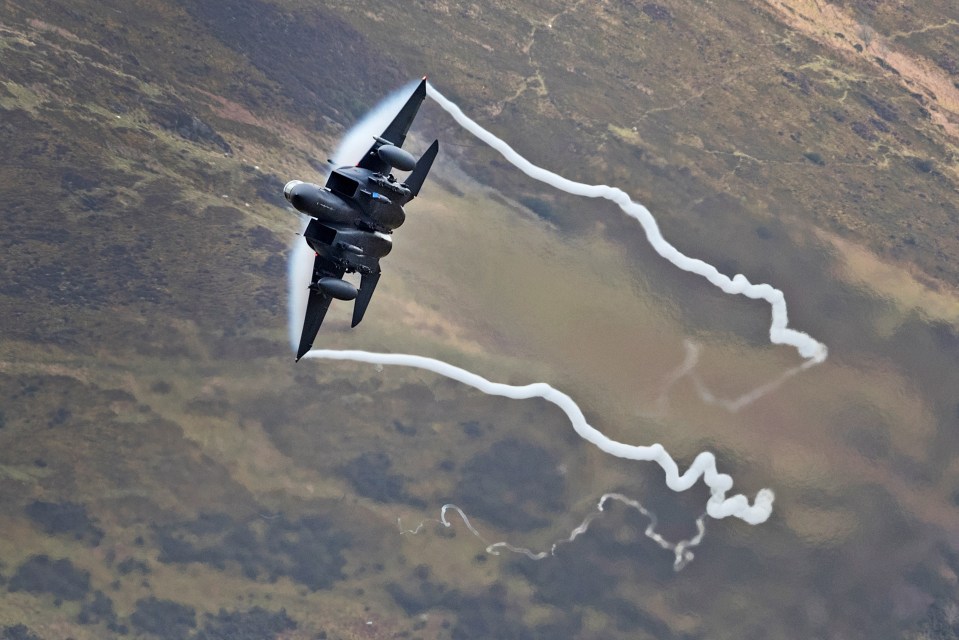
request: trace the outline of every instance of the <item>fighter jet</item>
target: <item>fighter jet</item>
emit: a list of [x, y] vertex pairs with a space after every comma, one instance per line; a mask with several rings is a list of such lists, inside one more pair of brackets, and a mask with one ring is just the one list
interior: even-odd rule
[[[425, 76], [392, 122], [375, 141], [356, 166], [343, 166], [333, 170], [324, 187], [294, 179], [284, 186], [284, 197], [294, 208], [312, 218], [303, 235], [315, 254], [306, 315], [296, 356], [297, 361], [309, 351], [333, 299], [354, 300], [352, 327], [356, 327], [363, 318], [381, 274], [379, 261], [392, 251], [392, 231], [402, 225], [406, 217], [403, 206], [417, 196], [438, 152], [438, 141], [434, 141], [418, 160], [401, 148], [426, 93]], [[355, 271], [361, 275], [359, 290], [342, 276]], [[393, 169], [409, 173], [402, 182], [392, 174]]]

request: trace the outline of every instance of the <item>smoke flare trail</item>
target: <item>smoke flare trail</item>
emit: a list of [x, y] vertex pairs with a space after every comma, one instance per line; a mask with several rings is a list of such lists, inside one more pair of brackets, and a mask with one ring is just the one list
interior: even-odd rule
[[706, 404], [718, 405], [733, 413], [754, 402], [768, 393], [778, 388], [790, 378], [806, 369], [819, 363], [815, 360], [807, 360], [798, 365], [786, 370], [776, 377], [733, 399], [721, 398], [712, 393], [695, 370], [699, 360], [700, 346], [689, 339], [684, 340], [685, 357], [683, 363], [668, 375], [656, 403], [658, 413], [663, 413], [668, 401], [668, 395], [674, 385], [684, 378], [689, 377], [700, 400]]
[[[644, 206], [633, 201], [623, 190], [609, 186], [578, 183], [530, 163], [503, 141], [473, 121], [429, 83], [427, 93], [461, 125], [529, 176], [573, 195], [610, 200], [642, 225], [648, 240], [658, 254], [683, 270], [700, 275], [726, 293], [764, 300], [770, 304], [772, 318], [769, 332], [771, 343], [793, 346], [807, 361], [753, 392], [731, 401], [714, 398], [693, 372], [696, 355], [688, 346], [687, 360], [670, 379], [670, 384], [689, 374], [704, 401], [720, 404], [734, 411], [762, 395], [799, 371], [824, 361], [828, 355], [826, 346], [805, 333], [789, 328], [784, 293], [768, 284], [752, 284], [741, 273], [729, 278], [704, 261], [686, 256], [664, 239], [653, 216]], [[774, 495], [770, 489], [759, 490], [752, 504], [742, 493], [726, 498], [734, 483], [731, 476], [718, 472], [715, 458], [711, 452], [701, 452], [683, 474], [662, 445], [636, 446], [613, 441], [589, 424], [578, 405], [567, 395], [544, 383], [516, 386], [492, 382], [476, 374], [435, 359], [413, 355], [372, 353], [363, 351], [313, 350], [304, 357], [337, 360], [351, 360], [370, 364], [415, 367], [448, 377], [488, 394], [520, 399], [540, 397], [556, 405], [566, 414], [577, 434], [608, 454], [631, 460], [656, 462], [664, 470], [667, 486], [676, 491], [685, 491], [702, 478], [711, 491], [704, 514], [717, 519], [733, 516], [751, 524], [765, 523], [771, 513]], [[644, 534], [675, 554], [674, 567], [678, 569], [693, 558], [690, 549], [700, 543], [705, 530], [702, 515], [697, 521], [698, 534], [689, 540], [671, 543], [655, 532], [655, 517], [637, 502], [619, 494], [605, 494], [597, 507], [601, 512], [607, 500], [617, 500], [637, 509], [652, 520]], [[349, 134], [335, 156], [341, 161], [363, 152], [368, 135], [379, 133], [373, 128], [392, 116], [399, 107], [397, 97], [402, 91], [389, 98]], [[299, 305], [305, 303], [305, 286], [299, 286], [296, 275], [309, 269], [298, 266], [312, 259], [308, 247], [300, 240], [291, 255], [290, 274], [290, 338], [295, 344], [303, 314]], [[554, 543], [549, 553], [584, 534], [599, 512], [589, 515], [567, 538]], [[487, 550], [492, 554], [503, 548], [537, 559], [545, 555], [503, 542], [488, 545]], [[440, 523], [450, 527], [446, 514], [450, 509], [458, 512], [471, 532], [482, 539], [463, 512], [454, 505], [443, 505]]]
[[357, 350], [314, 350], [306, 353], [305, 358], [353, 361], [372, 364], [405, 366], [427, 370], [475, 388], [487, 394], [516, 399], [542, 398], [560, 408], [567, 416], [578, 435], [606, 453], [624, 459], [656, 462], [664, 471], [667, 486], [677, 492], [689, 490], [701, 477], [710, 489], [710, 496], [706, 505], [707, 514], [716, 519], [736, 517], [750, 524], [758, 524], [766, 521], [771, 513], [774, 495], [771, 489], [760, 489], [751, 505], [745, 495], [739, 494], [727, 498], [726, 494], [733, 487], [733, 479], [727, 474], [718, 472], [715, 457], [711, 452], [700, 452], [685, 473], [680, 474], [678, 466], [662, 445], [657, 443], [649, 446], [631, 445], [614, 441], [588, 423], [580, 408], [570, 396], [542, 382], [521, 386], [514, 386], [490, 381], [476, 374], [442, 361], [418, 355], [375, 353]]
[[[691, 538], [674, 543], [669, 541], [655, 531], [658, 521], [655, 514], [646, 509], [641, 503], [620, 493], [606, 493], [599, 500], [595, 511], [586, 516], [582, 522], [570, 532], [567, 538], [561, 539], [552, 544], [549, 551], [535, 552], [528, 548], [515, 546], [507, 542], [489, 543], [472, 524], [463, 510], [454, 504], [443, 505], [439, 520], [428, 520], [450, 528], [452, 524], [447, 517], [447, 511], [455, 511], [460, 517], [469, 531], [486, 545], [486, 552], [495, 555], [500, 555], [500, 549], [505, 549], [513, 553], [524, 555], [532, 560], [538, 561], [554, 555], [559, 546], [574, 542], [576, 538], [586, 533], [594, 520], [604, 514], [606, 502], [615, 500], [637, 510], [650, 521], [644, 531], [644, 535], [655, 542], [662, 548], [674, 553], [674, 570], [679, 571], [695, 557], [690, 548], [700, 545], [705, 533], [705, 513], [696, 520], [697, 533]], [[401, 534], [418, 535], [427, 521], [420, 522], [415, 529], [403, 529], [400, 518], [397, 521]]]
[[666, 241], [659, 229], [655, 219], [646, 207], [634, 201], [621, 189], [605, 185], [591, 185], [573, 181], [533, 164], [520, 155], [505, 142], [465, 115], [459, 107], [445, 97], [432, 85], [427, 84], [427, 94], [455, 119], [464, 128], [497, 151], [511, 163], [530, 177], [573, 195], [610, 200], [642, 225], [648, 240], [658, 254], [682, 270], [702, 276], [725, 293], [742, 295], [754, 299], [763, 299], [771, 305], [772, 317], [769, 334], [771, 343], [793, 346], [805, 358], [819, 364], [827, 358], [827, 347], [807, 334], [788, 327], [787, 308], [783, 292], [767, 284], [753, 284], [741, 273], [731, 278], [721, 273], [713, 266], [699, 259], [688, 257]]

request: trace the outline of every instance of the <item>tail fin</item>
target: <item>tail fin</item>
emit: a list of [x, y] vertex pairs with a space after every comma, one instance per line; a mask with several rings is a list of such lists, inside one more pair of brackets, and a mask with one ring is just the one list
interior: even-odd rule
[[438, 139], [434, 141], [423, 155], [417, 162], [415, 167], [408, 177], [405, 182], [406, 187], [409, 188], [414, 197], [418, 194], [430, 170], [439, 148]]

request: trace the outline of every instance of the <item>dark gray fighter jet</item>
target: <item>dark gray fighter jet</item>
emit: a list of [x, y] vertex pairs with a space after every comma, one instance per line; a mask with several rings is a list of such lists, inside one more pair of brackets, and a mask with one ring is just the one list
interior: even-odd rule
[[[284, 185], [284, 196], [295, 209], [312, 217], [304, 235], [306, 241], [315, 252], [307, 309], [296, 360], [309, 351], [333, 299], [354, 300], [352, 326], [356, 327], [363, 318], [380, 276], [379, 260], [392, 250], [391, 232], [405, 221], [404, 205], [417, 196], [438, 152], [438, 141], [434, 141], [418, 161], [401, 147], [426, 93], [425, 76], [398, 114], [355, 167], [340, 167], [333, 170], [324, 187], [295, 180]], [[360, 290], [342, 278], [344, 273], [361, 273]], [[400, 182], [392, 174], [393, 168], [410, 174]]]

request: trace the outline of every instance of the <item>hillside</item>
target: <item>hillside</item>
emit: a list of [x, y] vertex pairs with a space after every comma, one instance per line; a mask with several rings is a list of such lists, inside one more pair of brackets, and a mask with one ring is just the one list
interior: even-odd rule
[[[884, 0], [740, 2], [706, 6], [692, 0], [500, 3], [232, 0], [226, 2], [5, 0], [0, 11], [0, 592], [0, 638], [629, 638], [954, 637], [959, 588], [957, 425], [959, 418], [959, 199], [959, 14], [945, 1], [910, 7]], [[618, 506], [553, 559], [489, 554], [460, 521], [448, 529], [432, 521], [446, 502], [461, 505], [484, 537], [541, 549], [568, 535], [611, 488], [633, 494], [660, 516], [662, 534], [673, 541], [691, 535], [707, 494], [701, 487], [679, 496], [663, 488], [660, 470], [607, 458], [578, 439], [560, 412], [543, 402], [494, 399], [423, 372], [291, 359], [286, 326], [286, 258], [300, 223], [281, 199], [285, 180], [317, 176], [343, 133], [384, 95], [421, 75], [532, 161], [580, 181], [618, 185], [651, 209], [668, 239], [687, 254], [785, 291], [792, 325], [828, 343], [832, 356], [737, 413], [705, 402], [703, 388], [733, 398], [797, 366], [795, 352], [767, 345], [768, 306], [723, 295], [652, 254], [638, 225], [609, 204], [565, 196], [519, 174], [428, 101], [417, 121], [412, 148], [439, 137], [443, 151], [422, 197], [412, 203], [365, 323], [351, 332], [347, 307], [334, 307], [320, 337], [324, 345], [436, 356], [513, 385], [544, 379], [578, 399], [592, 424], [623, 442], [665, 444], [684, 465], [709, 448], [747, 496], [768, 485], [778, 492], [773, 520], [759, 527], [711, 519], [694, 563], [674, 574], [671, 557], [642, 536], [644, 518]], [[697, 367], [679, 376], [689, 340], [701, 349]]]

